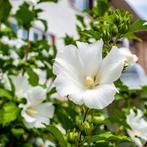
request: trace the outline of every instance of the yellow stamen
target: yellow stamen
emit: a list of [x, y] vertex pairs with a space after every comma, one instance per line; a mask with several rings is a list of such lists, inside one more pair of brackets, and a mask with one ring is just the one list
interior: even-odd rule
[[29, 107], [26, 109], [26, 113], [31, 116], [35, 116], [37, 113], [37, 112], [33, 107]]
[[93, 88], [95, 86], [95, 82], [93, 78], [91, 76], [87, 76], [85, 80], [85, 83], [86, 87], [91, 88]]
[[138, 137], [142, 136], [141, 135], [141, 132], [136, 130], [135, 132], [135, 136]]

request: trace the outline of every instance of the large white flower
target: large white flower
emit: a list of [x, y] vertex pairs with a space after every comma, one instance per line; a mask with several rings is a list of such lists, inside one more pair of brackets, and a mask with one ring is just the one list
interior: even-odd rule
[[43, 124], [49, 124], [50, 122], [50, 118], [54, 117], [53, 116], [54, 110], [54, 105], [53, 107], [52, 103], [47, 102], [43, 103], [44, 99], [45, 101], [46, 90], [38, 86], [37, 87], [31, 88], [27, 93], [27, 95], [26, 100], [27, 98], [27, 103], [25, 104], [20, 104], [20, 107], [23, 108], [21, 114], [24, 119], [24, 124], [25, 122], [26, 127], [30, 128], [34, 127], [37, 128], [41, 128], [46, 126]]
[[136, 144], [137, 145], [139, 146], [137, 147], [143, 147], [143, 145], [140, 139], [141, 138], [145, 140], [146, 142], [147, 140], [147, 121], [145, 121], [145, 119], [143, 117], [142, 111], [138, 109], [137, 112], [137, 113], [136, 115], [132, 109], [131, 108], [130, 113], [127, 117], [127, 122], [131, 128], [131, 130], [128, 130], [128, 133], [129, 135]]
[[102, 53], [103, 41], [101, 40], [91, 44], [83, 43], [79, 42], [77, 43], [77, 47], [72, 45], [67, 46], [64, 50], [58, 53], [54, 63], [53, 70], [54, 72], [57, 76], [55, 80], [56, 89], [61, 96], [69, 96], [69, 99], [73, 101], [75, 103], [80, 105], [85, 104], [88, 108], [102, 109], [111, 103], [114, 99], [114, 95], [116, 94], [117, 90], [113, 83], [115, 81], [119, 78], [123, 69], [125, 58], [123, 54], [119, 51], [117, 47], [113, 47], [108, 55], [104, 58], [102, 58]]

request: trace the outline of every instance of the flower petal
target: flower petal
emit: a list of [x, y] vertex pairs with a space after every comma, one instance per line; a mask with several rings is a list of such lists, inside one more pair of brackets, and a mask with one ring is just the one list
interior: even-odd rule
[[78, 50], [75, 46], [71, 45], [67, 46], [66, 46], [63, 51], [58, 52], [57, 56], [55, 60], [55, 62], [53, 66], [53, 71], [55, 74], [59, 74], [64, 71], [64, 72], [68, 72], [72, 74], [72, 76], [74, 72], [74, 74], [78, 74], [81, 68], [80, 60]]
[[32, 117], [25, 112], [25, 110], [24, 108], [21, 112], [21, 114], [24, 119], [27, 123], [32, 123], [36, 121], [36, 118], [34, 117]]
[[17, 97], [22, 98], [22, 97], [26, 97], [27, 90], [28, 91], [31, 87], [31, 86], [28, 81], [26, 76], [19, 75], [17, 76], [12, 76], [10, 77], [12, 80], [15, 87], [15, 90]]
[[92, 44], [90, 44], [82, 42], [77, 42], [77, 45], [79, 50], [79, 54], [83, 64], [84, 72], [87, 76], [92, 76], [96, 73], [97, 73], [99, 67], [101, 62], [102, 62], [102, 53], [103, 41], [101, 40], [98, 41]]
[[81, 103], [80, 104], [82, 103], [82, 99], [78, 96], [82, 94], [80, 93], [84, 91], [84, 88], [81, 81], [79, 80], [81, 79], [77, 79], [69, 75], [68, 73], [62, 72], [62, 73], [58, 75], [55, 81], [55, 85], [58, 93], [59, 93], [60, 96], [65, 96], [69, 95], [69, 98], [73, 101], [77, 103]]
[[27, 100], [30, 105], [33, 106], [40, 104], [44, 99], [45, 101], [46, 91], [47, 90], [45, 90], [39, 86], [37, 86], [32, 88], [28, 91], [27, 96]]
[[37, 117], [36, 115], [37, 119], [39, 117], [46, 117], [48, 120], [48, 118], [52, 118], [54, 113], [54, 105], [53, 107], [52, 103], [43, 103], [34, 107], [37, 112]]
[[94, 89], [87, 90], [82, 96], [83, 96], [84, 102], [85, 105], [90, 108], [101, 109], [105, 108], [108, 105], [114, 100], [114, 95], [115, 95], [117, 91], [116, 87], [112, 84], [104, 84], [102, 85], [101, 85], [97, 87]]
[[111, 83], [117, 80], [120, 76], [124, 66], [124, 61], [125, 57], [119, 52], [117, 47], [113, 47], [108, 55], [103, 59], [101, 67], [97, 77], [98, 77], [99, 84], [106, 83]]

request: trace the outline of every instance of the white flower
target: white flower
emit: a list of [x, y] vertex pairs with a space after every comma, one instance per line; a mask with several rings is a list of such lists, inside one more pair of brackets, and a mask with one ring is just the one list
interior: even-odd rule
[[24, 119], [24, 124], [25, 122], [26, 127], [31, 128], [33, 127], [37, 128], [41, 128], [45, 127], [44, 124], [49, 124], [50, 122], [50, 118], [52, 118], [53, 117], [54, 109], [53, 105], [51, 103], [47, 102], [43, 103], [43, 102], [45, 99], [46, 94], [46, 90], [38, 86], [37, 87], [31, 88], [27, 93], [26, 100], [27, 98], [27, 103], [25, 104], [19, 104], [21, 105], [19, 107], [23, 108], [21, 114]]
[[11, 79], [14, 85], [15, 89], [15, 93], [18, 98], [23, 98], [27, 96], [27, 91], [31, 88], [33, 87], [29, 84], [29, 83], [26, 76], [24, 75], [20, 75], [16, 76], [10, 76]]
[[123, 55], [119, 52], [117, 47], [113, 47], [108, 55], [104, 58], [102, 58], [102, 53], [103, 41], [101, 40], [95, 43], [91, 44], [83, 43], [78, 42], [77, 44], [78, 48], [72, 45], [67, 46], [63, 51], [58, 53], [54, 63], [53, 70], [54, 72], [57, 76], [55, 80], [55, 85], [58, 92], [61, 96], [69, 96], [69, 99], [73, 101], [75, 103], [80, 105], [85, 104], [88, 108], [102, 109], [111, 103], [114, 99], [114, 95], [116, 94], [117, 90], [113, 83], [115, 81], [119, 78], [123, 69], [124, 63], [124, 55]]
[[35, 6], [36, 6], [39, 1], [40, 0], [23, 0], [30, 5]]
[[123, 55], [125, 56], [125, 60], [127, 65], [130, 66], [134, 64], [138, 61], [138, 57], [134, 54], [132, 54], [130, 50], [128, 49], [130, 48], [123, 47], [119, 49], [119, 50], [122, 54]]
[[33, 69], [36, 74], [38, 75], [39, 79], [39, 83], [43, 85], [43, 83], [44, 85], [47, 79], [47, 75], [46, 71], [42, 70], [38, 68], [34, 68], [36, 69]]
[[13, 63], [13, 64], [17, 66], [19, 63], [19, 57], [17, 53], [13, 50], [10, 50], [10, 57], [14, 60]]
[[131, 108], [130, 113], [127, 117], [127, 122], [131, 128], [131, 130], [128, 130], [128, 133], [129, 135], [136, 144], [137, 145], [139, 146], [137, 147], [143, 147], [141, 140], [138, 138], [141, 138], [145, 140], [146, 142], [147, 140], [147, 121], [145, 121], [145, 119], [141, 116], [143, 116], [142, 111], [138, 109], [137, 112], [137, 113], [136, 115], [132, 109]]
[[37, 147], [56, 147], [56, 145], [49, 140], [43, 141], [43, 139], [39, 137], [37, 139], [36, 137], [36, 142], [35, 143]]

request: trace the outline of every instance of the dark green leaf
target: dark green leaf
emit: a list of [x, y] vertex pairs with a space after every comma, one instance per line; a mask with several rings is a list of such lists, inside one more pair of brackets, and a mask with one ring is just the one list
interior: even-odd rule
[[11, 10], [11, 6], [12, 7], [9, 1], [10, 0], [0, 0], [0, 21], [2, 21], [2, 22], [7, 20], [8, 17]]
[[38, 85], [39, 81], [39, 77], [38, 76], [32, 69], [33, 68], [27, 68], [27, 72], [29, 76], [29, 79], [28, 79], [31, 85], [35, 86]]
[[60, 133], [59, 129], [51, 125], [49, 126], [47, 126], [47, 130], [56, 138], [59, 143], [59, 146], [62, 147], [67, 147], [67, 145], [66, 141], [65, 141], [63, 136], [61, 132]]

